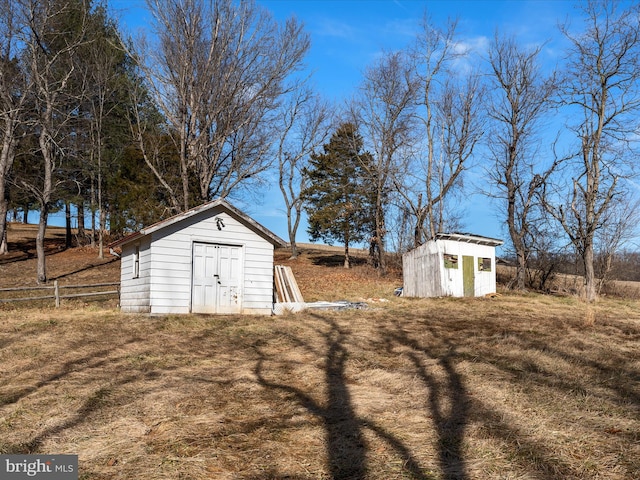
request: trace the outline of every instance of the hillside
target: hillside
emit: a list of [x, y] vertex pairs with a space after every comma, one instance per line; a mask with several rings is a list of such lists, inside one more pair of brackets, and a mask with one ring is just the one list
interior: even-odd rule
[[[342, 267], [344, 258], [341, 247], [310, 244], [299, 244], [300, 257], [292, 260], [288, 249], [278, 249], [275, 253], [275, 264], [290, 266], [306, 301], [310, 302], [323, 300], [330, 301], [342, 300], [357, 301], [392, 297], [394, 289], [402, 285], [402, 273], [397, 259], [391, 260], [388, 275], [382, 278], [366, 264], [366, 251], [351, 249], [353, 268], [347, 270]], [[62, 285], [90, 284], [116, 282], [120, 280], [120, 263], [118, 258], [112, 255], [105, 248], [104, 259], [99, 259], [96, 248], [84, 247], [64, 249], [64, 228], [48, 227], [47, 232], [47, 270], [50, 281], [57, 280]], [[37, 226], [10, 222], [8, 231], [9, 255], [0, 256], [0, 288], [32, 286], [36, 285], [36, 265], [35, 238]], [[602, 295], [636, 299], [640, 298], [640, 282], [610, 281], [602, 291]], [[582, 279], [571, 275], [556, 275], [553, 290], [560, 295], [574, 295], [581, 290]], [[499, 265], [497, 269], [499, 290], [503, 289], [499, 282], [508, 283], [514, 274], [513, 267]]]
[[[307, 244], [302, 246], [299, 258], [291, 260], [289, 250], [283, 249], [275, 251], [275, 264], [290, 265], [306, 301], [325, 300], [329, 301], [342, 300], [356, 301], [392, 297], [394, 289], [402, 284], [400, 270], [392, 268], [390, 275], [381, 279], [376, 272], [367, 265], [364, 251], [352, 251], [354, 267], [347, 270], [342, 267], [343, 259], [341, 248]], [[47, 270], [50, 281], [58, 280], [61, 285], [91, 284], [111, 282], [118, 282], [120, 278], [120, 263], [118, 258], [104, 251], [104, 259], [99, 259], [97, 249], [89, 247], [83, 247], [64, 249], [65, 232], [63, 228], [49, 227], [47, 231]], [[13, 287], [32, 286], [36, 284], [36, 265], [35, 238], [37, 226], [10, 222], [8, 233], [9, 255], [0, 256], [0, 288]]]
[[[50, 281], [57, 280], [62, 284], [88, 284], [110, 282], [118, 282], [120, 278], [119, 265], [119, 260], [105, 251], [104, 259], [99, 259], [97, 249], [86, 247], [64, 249], [65, 229], [57, 227], [48, 227], [45, 245], [47, 254], [47, 274]], [[8, 287], [31, 286], [36, 285], [36, 261], [35, 238], [37, 226], [17, 223], [9, 223], [8, 238], [9, 254], [0, 256], [0, 288]]]

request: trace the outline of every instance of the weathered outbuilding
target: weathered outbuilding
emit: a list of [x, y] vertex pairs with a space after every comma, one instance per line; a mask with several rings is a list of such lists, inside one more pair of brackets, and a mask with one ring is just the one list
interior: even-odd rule
[[403, 295], [408, 297], [467, 296], [482, 296], [496, 292], [495, 248], [504, 242], [500, 240], [476, 235], [455, 233], [438, 233], [434, 239], [403, 255]]
[[125, 312], [145, 312], [153, 314], [232, 313], [270, 314], [273, 307], [273, 269], [274, 247], [287, 245], [283, 240], [224, 200], [215, 200], [145, 228], [114, 243], [112, 247], [121, 246], [121, 309]]

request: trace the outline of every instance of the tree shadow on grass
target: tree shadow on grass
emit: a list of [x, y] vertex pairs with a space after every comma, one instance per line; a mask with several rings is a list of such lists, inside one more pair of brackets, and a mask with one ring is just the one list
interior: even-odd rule
[[52, 281], [61, 279], [99, 267], [115, 262], [119, 261], [120, 259], [116, 257], [103, 260], [94, 262], [85, 266], [56, 276], [51, 276], [48, 281]]
[[97, 388], [89, 395], [78, 410], [67, 420], [45, 429], [26, 442], [8, 445], [3, 448], [5, 454], [31, 454], [38, 453], [41, 446], [44, 441], [49, 438], [83, 423], [89, 421], [91, 414], [98, 411], [105, 405], [115, 386], [119, 387], [138, 380], [140, 375], [131, 375], [116, 383], [118, 385]]
[[[344, 267], [344, 262], [345, 258], [344, 254], [340, 254], [330, 255], [323, 254], [310, 257], [315, 265], [323, 266], [328, 267]], [[367, 259], [359, 256], [350, 256], [350, 263], [351, 267], [367, 264]]]
[[[0, 255], [0, 266], [3, 265], [18, 262], [26, 261], [37, 257], [36, 248], [36, 243], [35, 238], [31, 238], [15, 242], [7, 242], [8, 252], [6, 255]], [[58, 253], [66, 249], [65, 244], [64, 234], [62, 234], [60, 239], [58, 235], [53, 238], [47, 238], [45, 245], [45, 255], [48, 256]]]
[[[322, 420], [326, 436], [327, 453], [330, 478], [355, 480], [368, 478], [367, 460], [368, 450], [364, 435], [364, 429], [370, 430], [385, 442], [402, 458], [409, 478], [421, 480], [432, 480], [432, 477], [426, 475], [408, 447], [399, 439], [370, 420], [361, 418], [355, 412], [345, 373], [349, 353], [346, 346], [347, 333], [333, 319], [314, 314], [316, 319], [328, 325], [330, 330], [323, 334], [326, 350], [316, 354], [326, 358], [324, 370], [327, 392], [325, 405], [313, 399], [311, 395], [296, 387], [267, 378], [269, 357], [257, 348], [259, 359], [254, 370], [260, 385], [268, 389], [282, 392], [290, 395], [311, 414]], [[305, 344], [299, 339], [295, 339], [301, 345]]]
[[103, 367], [114, 360], [110, 356], [116, 348], [121, 348], [125, 346], [143, 340], [139, 337], [133, 337], [115, 347], [94, 352], [93, 351], [88, 355], [75, 358], [64, 362], [56, 372], [49, 375], [35, 383], [6, 394], [0, 397], [0, 407], [12, 404], [46, 386], [63, 379], [70, 374]]
[[262, 353], [255, 369], [259, 383], [264, 387], [292, 394], [298, 403], [315, 416], [322, 419], [326, 435], [330, 474], [332, 479], [361, 479], [366, 478], [366, 448], [360, 423], [355, 414], [345, 378], [345, 364], [347, 357], [347, 353], [344, 343], [344, 334], [333, 320], [324, 320], [330, 324], [331, 328], [324, 336], [326, 348], [325, 378], [327, 386], [327, 404], [323, 406], [309, 395], [296, 387], [268, 380], [265, 375], [265, 364], [269, 359]]
[[[456, 371], [456, 347], [446, 340], [436, 348], [429, 348], [412, 339], [396, 324], [396, 331], [388, 333], [388, 340], [409, 348], [408, 356], [414, 366], [416, 373], [427, 389], [427, 402], [437, 435], [437, 448], [440, 468], [444, 479], [465, 480], [469, 478], [463, 451], [464, 436], [469, 417], [470, 401], [462, 376]], [[427, 365], [427, 361], [434, 364], [445, 375], [438, 375]]]
[[[79, 390], [72, 394], [72, 398], [76, 396], [84, 398], [79, 407], [55, 423], [42, 412], [42, 423], [51, 425], [40, 430], [31, 437], [22, 441], [11, 443], [0, 442], [0, 454], [38, 454], [45, 441], [79, 425], [92, 422], [95, 414], [117, 403], [116, 396], [122, 393], [122, 387], [144, 380], [153, 380], [158, 375], [153, 372], [131, 369], [133, 371], [118, 378], [114, 377], [110, 370], [113, 365], [128, 364], [128, 353], [115, 356], [113, 354], [129, 345], [144, 341], [141, 337], [133, 336], [110, 347], [72, 358], [62, 363], [52, 372], [33, 384], [5, 395], [0, 400], [0, 408], [18, 403], [43, 388], [52, 387], [59, 383], [66, 385], [75, 384]], [[142, 351], [138, 355], [152, 354], [154, 351]], [[80, 375], [81, 381], [75, 381], [73, 375]], [[16, 408], [20, 410], [22, 408], [19, 404]]]
[[[509, 423], [507, 415], [473, 396], [465, 385], [464, 375], [458, 371], [457, 364], [466, 361], [485, 363], [517, 377], [521, 371], [512, 366], [511, 362], [521, 362], [526, 370], [535, 376], [533, 383], [569, 392], [575, 390], [577, 383], [563, 377], [556, 372], [547, 371], [540, 365], [527, 364], [525, 359], [519, 358], [508, 361], [495, 352], [482, 349], [482, 354], [457, 351], [463, 346], [469, 347], [467, 335], [474, 335], [473, 342], [482, 341], [472, 329], [468, 334], [464, 330], [442, 334], [436, 321], [423, 324], [423, 328], [413, 334], [406, 331], [401, 323], [396, 321], [392, 328], [385, 327], [380, 331], [386, 351], [394, 352], [399, 345], [414, 366], [417, 376], [427, 388], [426, 403], [434, 423], [438, 439], [437, 448], [443, 478], [454, 480], [467, 480], [471, 478], [464, 452], [465, 431], [470, 424], [479, 425], [485, 434], [505, 445], [514, 461], [526, 466], [527, 471], [546, 479], [557, 480], [572, 478], [581, 478], [581, 474], [576, 468], [559, 456], [557, 452], [518, 427]], [[553, 348], [546, 347], [545, 351], [569, 361], [580, 362], [577, 358]], [[596, 367], [608, 372], [602, 365], [585, 362], [591, 367]], [[537, 342], [530, 343], [523, 340], [525, 351]], [[625, 398], [629, 398], [628, 391], [620, 392]]]

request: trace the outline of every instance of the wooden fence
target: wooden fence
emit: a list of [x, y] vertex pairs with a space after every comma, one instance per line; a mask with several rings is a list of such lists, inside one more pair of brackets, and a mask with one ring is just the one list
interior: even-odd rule
[[[60, 307], [61, 299], [89, 297], [107, 295], [120, 295], [120, 283], [103, 283], [87, 285], [60, 285], [56, 279], [53, 284], [48, 286], [28, 287], [0, 288], [0, 296], [5, 293], [16, 294], [20, 294], [20, 292], [27, 292], [48, 291], [53, 290], [53, 294], [18, 297], [0, 298], [0, 303], [54, 299], [56, 307]], [[84, 289], [99, 289], [98, 291], [79, 293], [71, 293], [63, 294], [62, 290], [72, 290]], [[117, 287], [116, 289], [102, 290], [108, 287]]]

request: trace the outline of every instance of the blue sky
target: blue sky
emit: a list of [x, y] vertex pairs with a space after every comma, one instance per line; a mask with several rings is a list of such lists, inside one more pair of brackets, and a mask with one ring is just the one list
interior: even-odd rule
[[520, 0], [487, 1], [477, 0], [275, 0], [261, 0], [257, 2], [274, 14], [275, 18], [282, 19], [294, 16], [303, 22], [312, 39], [311, 51], [307, 58], [307, 63], [320, 90], [334, 99], [348, 97], [357, 88], [363, 69], [375, 59], [382, 51], [403, 48], [412, 42], [419, 30], [422, 19], [426, 12], [436, 25], [444, 25], [448, 18], [457, 19], [459, 39], [473, 49], [481, 52], [497, 28], [503, 33], [516, 35], [524, 43], [540, 44], [547, 42], [547, 51], [551, 54], [556, 45], [551, 39], [559, 40], [557, 28], [558, 21], [564, 19], [573, 9], [574, 2], [567, 0], [538, 1]]
[[[570, 18], [575, 2], [563, 0], [543, 1], [510, 0], [503, 1], [439, 0], [263, 0], [258, 2], [273, 13], [275, 17], [281, 20], [293, 15], [303, 22], [311, 37], [312, 45], [306, 62], [318, 90], [339, 105], [355, 93], [361, 81], [363, 70], [384, 51], [403, 48], [413, 42], [425, 12], [436, 25], [444, 25], [449, 18], [457, 18], [459, 41], [482, 56], [489, 41], [497, 29], [502, 33], [516, 36], [523, 44], [544, 45], [543, 60], [553, 66], [562, 54], [563, 42], [557, 27], [559, 22]], [[476, 234], [505, 239], [504, 223], [496, 209], [486, 198], [477, 192], [476, 184], [482, 183], [483, 171], [477, 167], [467, 175], [466, 183], [469, 195], [462, 206], [464, 230]], [[278, 190], [274, 189], [265, 196], [264, 208], [255, 209], [252, 216], [286, 240], [287, 232]], [[305, 241], [306, 233], [303, 226], [299, 231], [298, 240]]]
[[[562, 58], [564, 45], [557, 26], [573, 16], [575, 2], [571, 0], [504, 0], [500, 1], [464, 0], [257, 0], [258, 4], [268, 9], [280, 22], [293, 15], [302, 21], [311, 38], [311, 49], [306, 59], [306, 68], [313, 73], [313, 83], [328, 99], [340, 104], [355, 93], [361, 81], [363, 70], [384, 51], [404, 48], [412, 42], [426, 12], [436, 25], [444, 25], [448, 18], [458, 18], [458, 40], [481, 56], [497, 28], [501, 34], [514, 35], [525, 45], [544, 45], [542, 60], [552, 66]], [[471, 190], [463, 207], [465, 231], [492, 237], [505, 238], [506, 232], [495, 208], [482, 196], [474, 191], [474, 187], [482, 178], [482, 171], [477, 169], [469, 173], [466, 183]], [[288, 239], [282, 197], [275, 185], [271, 190], [264, 192], [263, 205], [237, 205], [282, 238]], [[145, 28], [148, 17], [140, 0], [112, 0], [110, 5], [120, 20], [123, 29], [132, 33]], [[299, 230], [298, 241], [303, 242], [307, 240], [304, 224]]]

